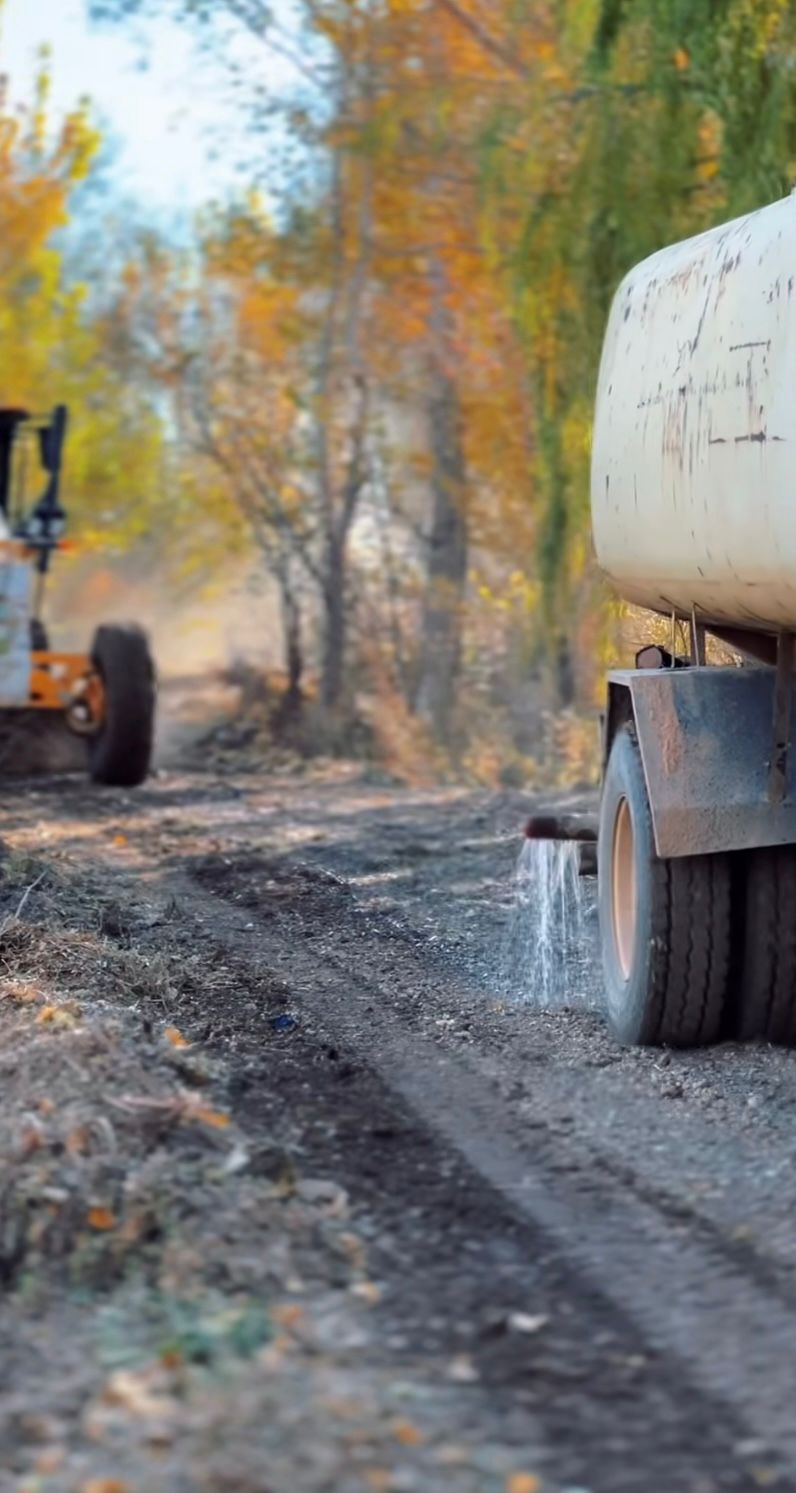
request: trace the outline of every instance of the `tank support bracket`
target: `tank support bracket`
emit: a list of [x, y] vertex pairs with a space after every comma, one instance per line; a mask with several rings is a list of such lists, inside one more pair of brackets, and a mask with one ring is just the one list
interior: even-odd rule
[[702, 667], [706, 665], [706, 642], [707, 634], [705, 626], [698, 619], [696, 607], [692, 605], [690, 623], [690, 637], [691, 661], [694, 667]]

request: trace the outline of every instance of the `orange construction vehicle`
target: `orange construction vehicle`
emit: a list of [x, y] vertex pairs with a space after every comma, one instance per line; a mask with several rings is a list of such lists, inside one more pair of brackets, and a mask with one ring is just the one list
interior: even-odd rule
[[[85, 739], [89, 775], [97, 783], [133, 786], [145, 780], [151, 766], [156, 702], [155, 673], [147, 636], [135, 625], [103, 625], [97, 628], [89, 654], [51, 651], [42, 613], [46, 582], [54, 553], [62, 547], [67, 518], [60, 497], [61, 464], [67, 425], [67, 408], [61, 404], [43, 419], [22, 409], [0, 408], [0, 712], [57, 712], [71, 731]], [[35, 501], [29, 503], [27, 491], [32, 446], [45, 476], [44, 490]]]

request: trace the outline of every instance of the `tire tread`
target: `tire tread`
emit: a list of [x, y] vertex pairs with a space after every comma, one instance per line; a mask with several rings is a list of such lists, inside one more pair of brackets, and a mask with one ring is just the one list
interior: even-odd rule
[[156, 688], [153, 665], [146, 634], [134, 624], [101, 626], [97, 631], [92, 650], [92, 661], [103, 679], [106, 704], [106, 721], [97, 736], [89, 739], [89, 769], [93, 781], [107, 785], [130, 787], [139, 785], [149, 773], [153, 744]]
[[[648, 1045], [691, 1047], [716, 1041], [720, 1035], [730, 968], [730, 870], [728, 857], [721, 855], [660, 859], [653, 854], [648, 863], [650, 882], [650, 951], [643, 1011], [632, 1039]], [[631, 744], [632, 756], [627, 764], [628, 788], [636, 814], [643, 815], [647, 842], [652, 845], [652, 823], [637, 740], [632, 724], [623, 728]]]
[[756, 848], [746, 858], [744, 944], [740, 978], [740, 1015], [738, 1035], [744, 1040], [764, 1039], [781, 1045], [796, 1045], [796, 846]]

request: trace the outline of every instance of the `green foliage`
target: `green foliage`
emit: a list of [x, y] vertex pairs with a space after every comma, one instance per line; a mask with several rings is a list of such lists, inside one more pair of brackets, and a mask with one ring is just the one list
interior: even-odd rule
[[570, 604], [573, 548], [587, 521], [583, 495], [588, 479], [584, 447], [563, 444], [560, 431], [577, 409], [581, 420], [592, 396], [603, 329], [612, 294], [627, 268], [659, 247], [774, 199], [789, 189], [796, 169], [796, 72], [793, 67], [796, 13], [784, 0], [606, 0], [594, 7], [573, 0], [560, 7], [547, 41], [559, 66], [542, 73], [531, 63], [526, 81], [513, 81], [483, 126], [480, 144], [482, 207], [488, 244], [510, 268], [510, 293], [533, 379], [537, 441], [538, 571], [542, 586], [544, 622], [556, 636], [555, 615], [564, 616]]

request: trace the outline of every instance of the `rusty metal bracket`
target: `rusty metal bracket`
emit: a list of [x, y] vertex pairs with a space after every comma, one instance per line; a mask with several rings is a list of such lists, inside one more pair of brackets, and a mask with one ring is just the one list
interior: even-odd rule
[[690, 621], [690, 644], [691, 662], [696, 667], [702, 667], [707, 663], [706, 652], [706, 639], [707, 635], [705, 626], [697, 620], [697, 607], [692, 605]]
[[780, 804], [785, 800], [791, 737], [791, 719], [793, 703], [794, 637], [793, 632], [782, 632], [778, 638], [774, 694], [772, 751], [769, 769], [768, 796], [773, 805]]

